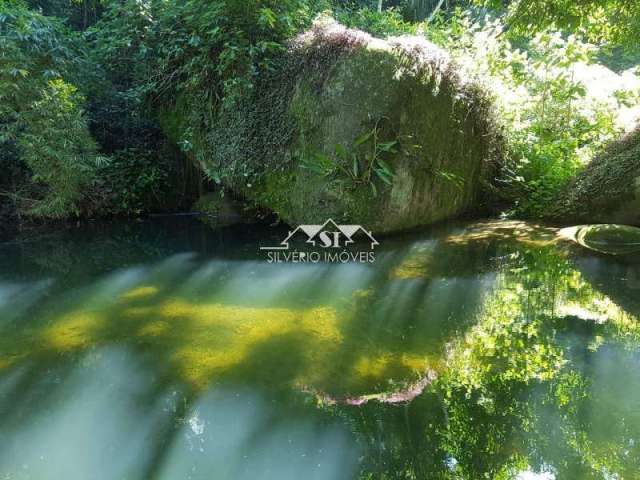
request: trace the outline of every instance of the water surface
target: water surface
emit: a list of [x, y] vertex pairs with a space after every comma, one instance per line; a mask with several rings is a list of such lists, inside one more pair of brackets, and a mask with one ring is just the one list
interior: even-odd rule
[[277, 244], [287, 231], [280, 227], [242, 225], [214, 230], [189, 217], [122, 223], [98, 223], [0, 245], [0, 479], [432, 479], [547, 479], [636, 478], [640, 469], [640, 259], [632, 255], [612, 257], [594, 253], [558, 239], [554, 230], [525, 223], [493, 221], [445, 225], [420, 233], [381, 239], [376, 264], [268, 264], [258, 246]]

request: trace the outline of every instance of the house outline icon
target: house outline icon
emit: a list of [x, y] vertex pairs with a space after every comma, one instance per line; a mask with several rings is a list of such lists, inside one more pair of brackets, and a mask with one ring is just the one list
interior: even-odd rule
[[331, 218], [321, 225], [301, 225], [289, 233], [285, 239], [281, 242], [279, 246], [271, 247], [260, 247], [261, 250], [289, 250], [291, 239], [300, 232], [303, 232], [307, 237], [306, 243], [316, 246], [316, 241], [315, 239], [320, 232], [324, 231], [329, 227], [334, 227], [346, 238], [344, 246], [355, 243], [352, 237], [359, 232], [363, 232], [370, 242], [370, 247], [372, 251], [379, 243], [373, 236], [372, 232], [359, 225], [339, 225]]

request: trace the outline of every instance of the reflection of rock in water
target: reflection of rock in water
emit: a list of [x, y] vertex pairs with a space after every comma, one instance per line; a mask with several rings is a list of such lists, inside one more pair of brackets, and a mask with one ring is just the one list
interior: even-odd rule
[[587, 225], [565, 228], [558, 232], [560, 238], [571, 241], [577, 244], [573, 250], [573, 263], [583, 276], [594, 288], [610, 298], [616, 304], [629, 313], [636, 316], [640, 315], [640, 297], [637, 292], [640, 288], [640, 253], [640, 229], [622, 225]]
[[[448, 226], [426, 241], [422, 237], [418, 237], [402, 260], [390, 271], [390, 278], [402, 280], [448, 278], [454, 273], [457, 278], [475, 277], [480, 274], [495, 271], [496, 266], [493, 260], [500, 256], [499, 251], [544, 247], [553, 244], [557, 239], [557, 229], [519, 221], [487, 220], [469, 224]], [[384, 239], [382, 249], [388, 244]]]
[[338, 405], [361, 406], [371, 401], [375, 401], [386, 404], [397, 404], [410, 402], [423, 393], [426, 387], [430, 385], [438, 376], [437, 372], [433, 370], [428, 370], [422, 378], [412, 383], [407, 384], [401, 388], [393, 391], [355, 396], [345, 396], [339, 397], [323, 392], [318, 391], [308, 386], [301, 386], [300, 389], [305, 393], [314, 395], [319, 402], [329, 406]]
[[592, 287], [609, 297], [613, 302], [632, 315], [640, 317], [640, 258], [634, 257], [607, 257], [595, 255], [585, 255], [575, 258], [573, 263]]

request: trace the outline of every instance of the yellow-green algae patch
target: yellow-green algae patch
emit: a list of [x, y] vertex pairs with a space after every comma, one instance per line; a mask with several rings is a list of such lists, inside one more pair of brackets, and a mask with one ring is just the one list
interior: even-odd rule
[[265, 344], [280, 337], [294, 336], [295, 342], [313, 345], [308, 351], [325, 351], [328, 347], [322, 343], [338, 344], [344, 340], [338, 324], [338, 317], [335, 308], [323, 307], [299, 310], [283, 308], [258, 308], [217, 304], [209, 304], [197, 305], [173, 299], [159, 307], [162, 316], [178, 323], [175, 328], [182, 329], [181, 335], [186, 335], [189, 340], [173, 353], [171, 359], [184, 377], [194, 385], [200, 387], [205, 386], [217, 375], [223, 374], [247, 360], [259, 344]]
[[440, 361], [430, 355], [411, 353], [400, 353], [387, 350], [377, 349], [369, 352], [363, 352], [345, 372], [346, 376], [350, 378], [350, 383], [355, 385], [360, 384], [365, 380], [378, 383], [384, 382], [387, 379], [407, 379], [418, 378], [424, 375], [428, 371], [438, 372], [442, 367]]
[[54, 316], [43, 326], [19, 333], [16, 338], [5, 338], [0, 347], [0, 368], [9, 368], [23, 358], [79, 353], [91, 348], [113, 344], [124, 344], [147, 351], [177, 379], [196, 389], [204, 389], [213, 382], [227, 380], [243, 381], [262, 378], [274, 384], [294, 388], [299, 384], [326, 391], [368, 393], [385, 390], [391, 381], [410, 381], [437, 367], [429, 346], [426, 352], [403, 345], [396, 349], [380, 344], [364, 322], [361, 326], [360, 302], [370, 302], [373, 289], [364, 290], [354, 295], [354, 302], [341, 309], [327, 305], [318, 305], [307, 308], [259, 307], [218, 303], [197, 303], [181, 297], [158, 298], [148, 287], [141, 287], [124, 294], [131, 303], [114, 302], [112, 306], [99, 312], [82, 308]]
[[393, 279], [406, 280], [422, 278], [426, 278], [429, 273], [429, 267], [433, 254], [432, 250], [422, 249], [412, 253], [399, 265], [391, 271], [390, 276]]
[[95, 312], [85, 311], [78, 311], [66, 314], [55, 320], [52, 325], [48, 327], [42, 332], [41, 337], [43, 344], [55, 350], [62, 351], [70, 351], [88, 347], [100, 339], [99, 330], [105, 326], [105, 321], [103, 317]]
[[138, 332], [139, 335], [144, 337], [146, 336], [153, 337], [157, 337], [161, 336], [166, 335], [170, 332], [171, 326], [169, 322], [161, 320], [150, 322], [142, 326]]
[[146, 299], [155, 296], [159, 291], [158, 287], [152, 286], [142, 286], [131, 289], [120, 296], [125, 300], [133, 300]]

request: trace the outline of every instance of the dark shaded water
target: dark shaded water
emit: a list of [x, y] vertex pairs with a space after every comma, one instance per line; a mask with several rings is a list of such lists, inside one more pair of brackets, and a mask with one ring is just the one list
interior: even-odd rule
[[120, 224], [96, 224], [0, 246], [0, 479], [432, 479], [527, 479], [638, 478], [640, 469], [640, 261], [636, 256], [606, 257], [557, 240], [555, 231], [522, 223], [488, 222], [444, 226], [427, 232], [380, 240], [376, 264], [268, 264], [258, 246], [278, 244], [286, 230], [246, 225], [214, 231], [187, 217]]

